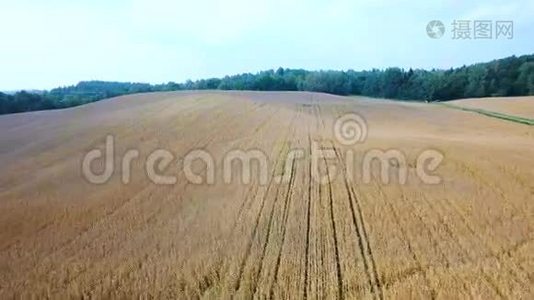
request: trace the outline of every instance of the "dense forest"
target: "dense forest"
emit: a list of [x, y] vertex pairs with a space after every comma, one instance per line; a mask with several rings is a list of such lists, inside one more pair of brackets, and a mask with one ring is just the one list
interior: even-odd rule
[[95, 81], [81, 82], [74, 86], [57, 88], [39, 94], [22, 91], [11, 95], [0, 92], [0, 114], [70, 107], [100, 100], [105, 98], [134, 93], [165, 91], [217, 89], [222, 90], [296, 91], [310, 91], [330, 93], [340, 95], [357, 95], [404, 100], [425, 101], [443, 101], [461, 98], [480, 97], [534, 95], [534, 55], [514, 56], [485, 63], [481, 63], [448, 70], [432, 70], [389, 68], [384, 70], [356, 71], [308, 71], [300, 69], [282, 69], [263, 71], [255, 74], [251, 73], [179, 83], [170, 82], [166, 84], [153, 85], [144, 83], [130, 83]]

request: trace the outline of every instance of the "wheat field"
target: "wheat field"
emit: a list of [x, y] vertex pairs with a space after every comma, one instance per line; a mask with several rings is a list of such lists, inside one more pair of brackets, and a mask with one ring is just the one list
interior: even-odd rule
[[[0, 298], [234, 298], [354, 298], [363, 299], [408, 298], [534, 298], [534, 127], [432, 104], [290, 92], [174, 92], [124, 96], [70, 109], [0, 116], [0, 281]], [[255, 175], [247, 185], [237, 180], [227, 183], [221, 179], [222, 157], [233, 149], [259, 149], [269, 159], [267, 184]], [[373, 168], [372, 180], [366, 183], [357, 164], [372, 150], [396, 149], [406, 156], [409, 176], [403, 185], [394, 171], [400, 166], [392, 162], [390, 183], [384, 183]], [[115, 172], [106, 184], [92, 184], [83, 178], [81, 167], [84, 154], [93, 149], [104, 149], [107, 134], [115, 136]], [[202, 149], [215, 157], [216, 172], [214, 184], [192, 184], [180, 168], [181, 158], [194, 149]], [[347, 113], [356, 113], [365, 119], [368, 129], [366, 141], [353, 145], [339, 144], [334, 133], [336, 119]], [[167, 149], [175, 155], [174, 164], [160, 172], [177, 177], [176, 184], [157, 185], [148, 178], [143, 163], [155, 149]], [[415, 159], [427, 148], [443, 153], [443, 161], [433, 173], [442, 179], [439, 184], [425, 184], [415, 174]], [[325, 184], [313, 179], [311, 155], [313, 145], [332, 150], [335, 155], [318, 161], [321, 174], [331, 178]], [[130, 149], [139, 150], [139, 157], [132, 161], [130, 183], [121, 182], [120, 157]], [[286, 158], [291, 149], [302, 149], [304, 156], [288, 164]], [[354, 172], [346, 160], [354, 153]], [[281, 174], [289, 180], [277, 180]]]
[[450, 102], [461, 107], [488, 110], [493, 112], [502, 113], [518, 117], [534, 119], [534, 105], [531, 104], [534, 100], [534, 97], [530, 96], [526, 96], [522, 97], [511, 97], [507, 98], [505, 97], [485, 98], [465, 99], [452, 101]]

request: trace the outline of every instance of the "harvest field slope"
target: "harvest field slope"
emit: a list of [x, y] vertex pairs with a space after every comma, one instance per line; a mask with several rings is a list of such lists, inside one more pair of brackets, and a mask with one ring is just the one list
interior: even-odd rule
[[[253, 297], [262, 298], [359, 298], [374, 299], [416, 297], [534, 298], [534, 127], [436, 105], [343, 97], [314, 93], [280, 92], [174, 92], [130, 95], [63, 110], [17, 114], [0, 117], [0, 277], [0, 299], [15, 296], [59, 297], [64, 296], [185, 298]], [[269, 159], [267, 185], [254, 175], [248, 185], [235, 180], [227, 185], [221, 178], [223, 155], [234, 149], [263, 151]], [[369, 183], [363, 181], [361, 160], [371, 149], [396, 149], [405, 154], [410, 172], [406, 184], [399, 184], [395, 171], [400, 166], [392, 162], [389, 185], [375, 175]], [[95, 185], [82, 178], [83, 155], [94, 148], [104, 149], [107, 134], [114, 135], [115, 171], [108, 183]], [[214, 184], [195, 184], [185, 179], [181, 158], [194, 149], [204, 149], [214, 157], [217, 171]], [[335, 119], [348, 113], [357, 113], [367, 121], [367, 140], [345, 147], [334, 136]], [[147, 178], [144, 161], [155, 148], [171, 150], [177, 163], [161, 172], [177, 177], [176, 185], [156, 185]], [[417, 156], [429, 148], [443, 153], [443, 161], [432, 174], [443, 178], [440, 184], [428, 185], [415, 175]], [[333, 178], [323, 185], [313, 179], [311, 153], [314, 145], [335, 150], [335, 156], [319, 160], [321, 172]], [[138, 149], [140, 158], [133, 159], [130, 184], [122, 184], [120, 159], [128, 149]], [[304, 157], [286, 164], [286, 158], [291, 149], [303, 149]], [[345, 163], [352, 150], [354, 165]], [[283, 174], [289, 179], [279, 182], [277, 176]]]
[[485, 98], [465, 99], [446, 102], [454, 105], [467, 108], [480, 109], [513, 116], [530, 119], [534, 120], [534, 96], [528, 96], [526, 97], [511, 97], [507, 98], [505, 97]]

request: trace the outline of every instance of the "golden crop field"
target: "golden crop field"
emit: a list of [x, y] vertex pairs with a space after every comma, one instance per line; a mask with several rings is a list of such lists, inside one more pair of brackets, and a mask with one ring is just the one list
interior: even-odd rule
[[507, 97], [485, 98], [465, 99], [453, 101], [450, 102], [462, 107], [480, 109], [484, 109], [495, 112], [507, 114], [515, 116], [533, 119], [534, 117], [534, 105], [531, 104], [534, 100], [534, 97], [530, 96], [524, 97], [513, 97], [505, 98]]
[[[394, 298], [492, 298], [525, 299], [534, 297], [534, 127], [434, 104], [400, 102], [299, 92], [172, 92], [124, 96], [69, 109], [0, 116], [0, 125], [0, 298], [79, 298], [305, 298], [310, 299], [337, 298], [379, 299]], [[86, 154], [95, 149], [104, 151], [108, 134], [114, 137], [114, 171], [108, 181], [96, 185], [85, 178], [82, 165]], [[243, 173], [236, 167], [226, 174], [225, 155], [234, 150], [258, 150], [268, 158], [266, 183], [261, 178], [261, 164], [252, 164], [250, 182], [242, 182]], [[214, 181], [192, 182], [183, 167], [189, 162], [183, 158], [196, 149], [213, 156]], [[366, 133], [356, 144], [342, 143], [336, 135], [336, 120], [353, 112], [365, 120]], [[151, 179], [145, 163], [157, 148], [172, 153], [172, 161], [157, 174], [176, 178], [171, 184], [157, 184]], [[440, 165], [422, 167], [440, 181], [428, 184], [419, 174], [421, 153], [441, 154]], [[373, 160], [366, 178], [366, 155], [391, 150], [406, 159], [389, 159], [385, 165]], [[124, 184], [122, 159], [129, 150], [137, 150], [138, 156], [131, 161], [130, 181]], [[190, 169], [202, 179], [210, 178], [206, 167], [197, 160]], [[322, 149], [330, 154], [313, 160], [313, 150]], [[93, 172], [105, 170], [105, 164], [95, 160]], [[287, 160], [295, 148], [301, 152], [298, 159]], [[402, 182], [402, 168], [406, 168], [406, 182]], [[232, 182], [225, 182], [225, 175], [232, 175]], [[314, 177], [316, 167], [323, 180]], [[533, 102], [522, 104], [533, 110]]]

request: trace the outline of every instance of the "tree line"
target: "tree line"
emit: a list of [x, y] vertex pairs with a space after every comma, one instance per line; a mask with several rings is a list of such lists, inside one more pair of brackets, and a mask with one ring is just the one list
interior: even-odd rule
[[143, 83], [93, 81], [84, 81], [72, 86], [57, 88], [41, 93], [31, 93], [23, 91], [12, 94], [0, 93], [0, 114], [71, 107], [108, 98], [127, 94], [149, 92], [189, 90], [246, 90], [269, 91], [306, 91], [321, 92], [342, 95], [356, 95], [403, 100], [424, 101], [444, 101], [461, 98], [534, 95], [534, 55], [514, 56], [483, 63], [446, 70], [434, 70], [390, 68], [383, 70], [376, 69], [365, 71], [309, 71], [301, 69], [286, 69], [268, 70], [254, 74], [248, 73], [220, 78], [213, 78], [194, 81], [189, 80], [183, 83], [172, 82], [154, 85]]

